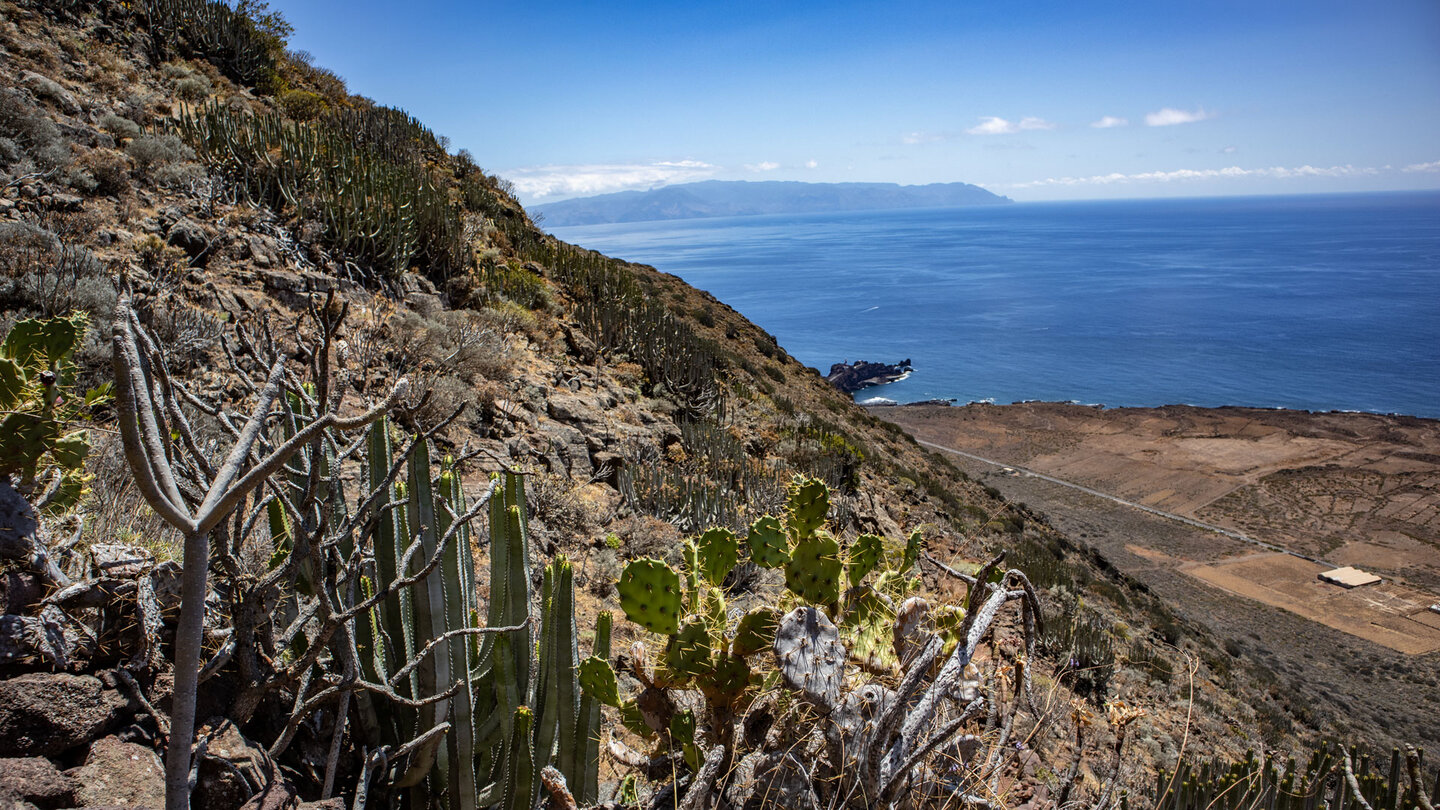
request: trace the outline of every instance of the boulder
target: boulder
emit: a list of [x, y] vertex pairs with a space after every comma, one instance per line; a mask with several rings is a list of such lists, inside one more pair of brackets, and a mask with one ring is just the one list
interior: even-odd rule
[[80, 113], [81, 109], [74, 96], [55, 80], [32, 71], [23, 71], [20, 76], [20, 83], [40, 98], [49, 100], [58, 106], [65, 112], [72, 115]]
[[554, 472], [566, 472], [573, 478], [588, 480], [593, 473], [588, 445], [584, 434], [574, 427], [553, 422], [541, 425], [540, 430], [550, 442], [551, 447], [545, 455], [554, 468], [559, 461], [559, 468]]
[[166, 239], [167, 243], [183, 250], [195, 263], [202, 263], [202, 258], [210, 250], [212, 243], [202, 226], [190, 219], [182, 218], [177, 221], [171, 227]]
[[249, 802], [256, 793], [254, 785], [263, 785], [267, 779], [266, 768], [268, 761], [265, 752], [244, 737], [230, 720], [217, 717], [200, 729], [200, 733], [210, 738], [205, 757], [201, 759], [198, 780], [192, 802], [193, 806], [226, 810], [238, 810]]
[[62, 773], [47, 759], [40, 757], [0, 759], [0, 807], [9, 807], [18, 802], [25, 802], [44, 807], [61, 807], [73, 804], [76, 785], [72, 778]]
[[62, 673], [29, 673], [0, 681], [0, 757], [54, 756], [88, 743], [107, 732], [117, 722], [119, 713], [128, 702], [115, 691], [106, 689], [95, 677]]
[[164, 807], [165, 792], [164, 771], [160, 758], [151, 750], [138, 744], [123, 742], [114, 737], [104, 737], [93, 744], [84, 765], [66, 772], [78, 783], [75, 794], [78, 807], [91, 808], [106, 806], [119, 806], [159, 810]]

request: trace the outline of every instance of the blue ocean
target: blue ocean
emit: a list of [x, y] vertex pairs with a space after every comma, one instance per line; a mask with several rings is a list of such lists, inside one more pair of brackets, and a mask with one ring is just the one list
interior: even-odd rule
[[835, 361], [912, 361], [914, 373], [905, 380], [860, 392], [857, 399], [993, 401], [1053, 400], [1136, 407], [1178, 403], [1366, 411], [1440, 417], [1440, 193], [1371, 194], [1033, 203], [967, 208], [749, 217], [580, 226], [552, 229], [561, 239], [674, 274], [718, 297], [770, 332], [798, 360], [826, 372]]

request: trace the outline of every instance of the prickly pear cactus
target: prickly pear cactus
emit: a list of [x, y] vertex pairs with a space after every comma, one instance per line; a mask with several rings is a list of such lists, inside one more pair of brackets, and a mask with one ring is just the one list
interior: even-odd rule
[[868, 670], [875, 673], [893, 673], [897, 663], [893, 648], [893, 632], [895, 611], [888, 599], [869, 586], [858, 586], [847, 592], [846, 603], [847, 607], [840, 626], [844, 629], [851, 657]]
[[769, 648], [773, 645], [776, 631], [781, 615], [777, 608], [763, 606], [754, 609], [744, 615], [740, 620], [731, 645], [732, 654], [742, 656], [750, 655]]
[[900, 566], [896, 569], [899, 574], [907, 574], [917, 561], [923, 544], [923, 540], [920, 530], [915, 530], [910, 535], [904, 550]]
[[680, 747], [687, 766], [693, 771], [698, 771], [702, 760], [699, 748], [695, 745], [696, 719], [693, 710], [687, 710], [675, 713], [671, 720], [669, 729], [672, 741]]
[[815, 531], [824, 525], [829, 506], [828, 491], [824, 483], [816, 479], [806, 479], [798, 477], [789, 485], [787, 522], [791, 533], [798, 541], [807, 538]]
[[710, 633], [707, 621], [701, 617], [692, 616], [686, 619], [677, 632], [671, 636], [665, 652], [665, 664], [670, 674], [680, 682], [684, 682], [706, 673], [710, 670], [710, 659], [712, 648]]
[[960, 630], [964, 622], [966, 612], [964, 608], [958, 605], [941, 605], [933, 614], [936, 631], [941, 635], [945, 642], [942, 652], [942, 657], [949, 655], [961, 641]]
[[834, 710], [839, 704], [846, 651], [840, 640], [839, 630], [820, 610], [806, 606], [791, 611], [780, 622], [773, 647], [779, 669], [786, 683], [826, 710]]
[[731, 654], [721, 654], [712, 663], [712, 670], [697, 681], [707, 699], [713, 704], [730, 705], [739, 699], [749, 685], [751, 672], [749, 665], [743, 657]]
[[734, 533], [725, 528], [710, 528], [699, 539], [696, 544], [699, 573], [710, 585], [721, 586], [728, 573], [732, 570], [738, 561], [738, 540]]
[[777, 517], [767, 515], [758, 519], [750, 526], [747, 538], [751, 560], [762, 567], [772, 569], [780, 567], [789, 562], [790, 558], [788, 543], [784, 528]]
[[849, 549], [848, 556], [847, 575], [851, 586], [858, 586], [868, 574], [878, 566], [883, 554], [883, 539], [877, 535], [865, 534], [857, 538]]
[[785, 568], [786, 587], [793, 593], [812, 604], [830, 605], [839, 600], [843, 565], [840, 559], [838, 542], [827, 532], [822, 530], [796, 544], [792, 552], [792, 558]]
[[646, 558], [632, 561], [625, 568], [617, 585], [621, 605], [628, 619], [652, 632], [664, 635], [674, 635], [678, 630], [682, 604], [679, 576], [662, 561]]
[[585, 693], [592, 696], [601, 703], [616, 708], [621, 707], [617, 677], [609, 662], [602, 658], [591, 656], [580, 663], [577, 671], [579, 684]]

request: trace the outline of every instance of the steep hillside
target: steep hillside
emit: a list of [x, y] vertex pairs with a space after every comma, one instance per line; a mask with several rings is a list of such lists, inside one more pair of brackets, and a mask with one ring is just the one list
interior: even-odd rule
[[[245, 15], [201, 0], [3, 2], [0, 53], [0, 333], [26, 318], [89, 314], [76, 357], [76, 390], [118, 381], [120, 398], [92, 400], [87, 493], [74, 505], [43, 510], [31, 547], [7, 556], [0, 654], [0, 758], [36, 759], [25, 767], [65, 770], [75, 804], [154, 803], [154, 793], [85, 794], [84, 770], [153, 759], [168, 740], [185, 604], [207, 625], [198, 719], [214, 747], [198, 754], [200, 807], [260, 806], [268, 786], [312, 800], [338, 792], [409, 804], [467, 804], [426, 773], [455, 761], [459, 725], [441, 727], [434, 694], [406, 699], [368, 677], [361, 622], [381, 622], [388, 602], [363, 608], [369, 589], [390, 587], [377, 549], [350, 539], [376, 530], [375, 503], [342, 488], [375, 482], [383, 465], [360, 460], [361, 434], [338, 432], [274, 472], [244, 510], [217, 524], [208, 605], [178, 597], [183, 534], [152, 508], [145, 481], [174, 465], [174, 497], [201, 508], [207, 480], [258, 400], [257, 432], [277, 449], [333, 406], [338, 425], [394, 392], [396, 436], [426, 432], [444, 466], [435, 483], [478, 498], [498, 471], [522, 472], [525, 491], [505, 494], [530, 548], [518, 563], [541, 598], [517, 605], [527, 619], [573, 578], [579, 648], [601, 643], [601, 611], [633, 616], [615, 590], [629, 560], [648, 558], [694, 573], [692, 537], [714, 526], [753, 535], [762, 515], [785, 515], [797, 544], [835, 541], [851, 561], [845, 575], [859, 588], [864, 535], [884, 536], [887, 550], [917, 531], [928, 555], [896, 569], [896, 594], [962, 603], [950, 632], [978, 625], [982, 595], [1020, 585], [979, 565], [1001, 551], [1034, 583], [1042, 617], [1006, 611], [955, 686], [986, 696], [986, 711], [949, 729], [974, 734], [936, 753], [974, 769], [991, 805], [1085, 796], [1101, 803], [1153, 794], [1157, 772], [1181, 761], [1307, 738], [1303, 697], [1265, 689], [1199, 629], [1182, 623], [1146, 590], [1075, 547], [1024, 506], [1012, 505], [854, 404], [731, 308], [669, 275], [560, 242], [537, 229], [503, 182], [409, 116], [349, 94], [341, 78], [284, 49], [284, 21], [251, 3]], [[676, 747], [670, 759], [605, 755], [600, 784], [638, 787], [663, 797], [702, 780], [700, 747], [726, 752], [730, 725], [702, 712], [688, 744], [674, 704], [656, 745]], [[467, 514], [458, 496], [435, 519], [476, 523], [464, 551], [462, 624], [498, 610], [506, 511]], [[704, 593], [719, 604], [709, 642], [730, 644], [727, 612], [794, 604], [805, 589], [756, 561], [729, 562]], [[622, 620], [610, 644], [626, 690], [643, 681], [647, 654], [675, 669], [675, 643]], [[771, 695], [763, 736], [829, 727], [778, 687], [775, 670], [734, 693]], [[898, 662], [840, 668], [880, 690], [900, 689]], [[602, 725], [636, 746], [653, 728], [617, 706]], [[412, 457], [411, 485], [384, 508], [402, 508], [431, 487], [430, 464]], [[421, 736], [383, 748], [385, 705]], [[798, 494], [825, 491], [818, 517], [799, 518]], [[99, 701], [85, 723], [67, 714], [81, 691]], [[144, 402], [152, 400], [166, 431], [145, 427]], [[340, 594], [331, 565], [360, 571]], [[649, 686], [702, 704], [714, 694]], [[125, 770], [119, 782], [153, 787], [153, 776]], [[137, 420], [149, 443], [121, 441]], [[31, 795], [0, 778], [0, 798]], [[410, 529], [435, 540], [432, 523]]]

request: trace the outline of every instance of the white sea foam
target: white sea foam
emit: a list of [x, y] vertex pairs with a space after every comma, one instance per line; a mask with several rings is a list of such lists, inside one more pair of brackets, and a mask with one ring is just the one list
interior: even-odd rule
[[884, 397], [873, 397], [859, 401], [858, 404], [863, 405], [896, 405], [899, 403], [895, 400]]

